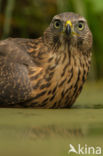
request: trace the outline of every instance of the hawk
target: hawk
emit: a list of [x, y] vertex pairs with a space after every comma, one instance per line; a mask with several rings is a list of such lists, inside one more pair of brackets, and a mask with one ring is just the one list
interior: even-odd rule
[[87, 76], [91, 62], [92, 40], [92, 34], [88, 26], [86, 19], [78, 14], [70, 12], [66, 12], [54, 16], [48, 28], [44, 32], [42, 36], [36, 39], [30, 39], [10, 38], [0, 41], [0, 107], [24, 107], [47, 108], [67, 108], [71, 107], [80, 93]]

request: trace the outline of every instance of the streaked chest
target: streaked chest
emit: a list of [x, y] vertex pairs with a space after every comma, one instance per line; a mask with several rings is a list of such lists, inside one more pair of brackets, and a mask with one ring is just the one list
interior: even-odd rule
[[[74, 102], [76, 98], [80, 93], [82, 89], [84, 83], [87, 77], [88, 72], [90, 64], [90, 58], [86, 56], [85, 57], [81, 55], [81, 56], [76, 53], [75, 55], [71, 53], [63, 53], [57, 57], [55, 56], [51, 56], [48, 60], [46, 64], [44, 65], [43, 69], [37, 70], [39, 71], [35, 74], [33, 74], [33, 78], [32, 83], [33, 88], [32, 97], [34, 97], [32, 101], [31, 102], [34, 107], [52, 108], [56, 108], [58, 107], [62, 108], [63, 107], [67, 107], [71, 106]], [[37, 82], [36, 80], [37, 78]]]

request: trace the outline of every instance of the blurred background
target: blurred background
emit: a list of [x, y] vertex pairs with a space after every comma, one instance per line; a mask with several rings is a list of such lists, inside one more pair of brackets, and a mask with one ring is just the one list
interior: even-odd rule
[[50, 22], [53, 16], [61, 12], [69, 11], [73, 11], [78, 13], [86, 17], [87, 20], [93, 34], [94, 42], [93, 51], [93, 55], [91, 71], [89, 76], [89, 80], [95, 80], [102, 79], [103, 75], [103, 0], [52, 0], [4, 0], [0, 0], [0, 39], [4, 39], [8, 37], [15, 37], [32, 38], [36, 38], [42, 35], [43, 32]]

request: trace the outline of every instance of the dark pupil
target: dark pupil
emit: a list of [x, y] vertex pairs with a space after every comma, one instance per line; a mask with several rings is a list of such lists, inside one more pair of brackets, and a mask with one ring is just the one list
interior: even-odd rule
[[56, 25], [56, 27], [59, 27], [60, 24], [57, 20]]
[[80, 22], [79, 27], [80, 28], [82, 28], [82, 24]]

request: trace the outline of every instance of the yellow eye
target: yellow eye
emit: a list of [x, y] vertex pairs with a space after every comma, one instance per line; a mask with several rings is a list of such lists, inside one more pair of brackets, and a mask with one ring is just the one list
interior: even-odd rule
[[61, 27], [61, 21], [59, 20], [55, 20], [54, 22], [54, 26], [57, 30], [58, 29]]
[[81, 31], [83, 30], [85, 26], [83, 22], [79, 22], [78, 25], [78, 30]]

